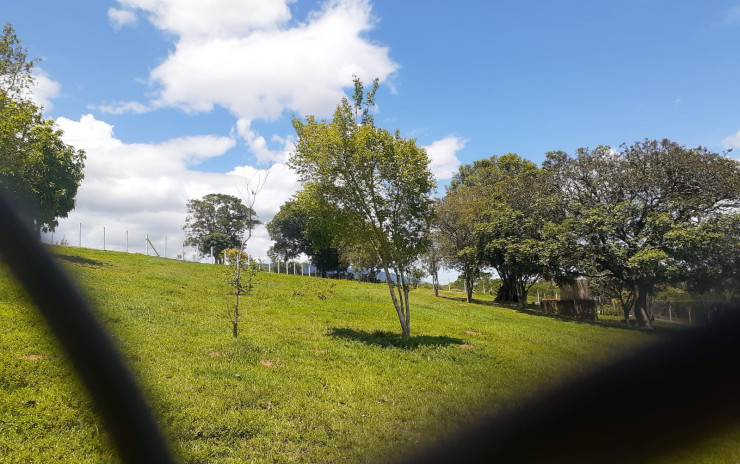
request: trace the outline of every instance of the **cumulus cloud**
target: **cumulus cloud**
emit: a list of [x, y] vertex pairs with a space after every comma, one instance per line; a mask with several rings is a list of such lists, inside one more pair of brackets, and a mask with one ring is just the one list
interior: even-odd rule
[[295, 136], [290, 136], [283, 138], [275, 134], [272, 137], [272, 141], [282, 144], [282, 149], [278, 150], [271, 150], [268, 146], [267, 142], [264, 137], [260, 135], [251, 128], [251, 121], [241, 117], [237, 122], [237, 132], [246, 142], [251, 152], [255, 155], [257, 162], [261, 164], [265, 163], [269, 164], [274, 163], [285, 163], [288, 159], [290, 154], [294, 148]]
[[368, 82], [377, 76], [381, 82], [387, 81], [399, 66], [389, 58], [389, 49], [370, 41], [365, 35], [375, 26], [368, 0], [329, 0], [319, 11], [311, 12], [303, 22], [293, 20], [289, 6], [292, 0], [215, 0], [211, 2], [183, 2], [179, 0], [117, 0], [126, 11], [143, 12], [152, 24], [173, 37], [176, 46], [163, 61], [149, 73], [149, 82], [156, 90], [156, 97], [146, 104], [129, 102], [99, 108], [109, 113], [140, 112], [159, 107], [175, 107], [190, 112], [207, 112], [218, 106], [225, 108], [237, 117], [249, 121], [278, 119], [286, 110], [302, 114], [328, 115], [344, 93], [343, 89], [351, 86], [353, 73]]
[[[191, 167], [208, 158], [220, 156], [236, 145], [234, 139], [209, 135], [182, 137], [155, 144], [137, 143], [128, 145], [114, 136], [113, 126], [90, 115], [85, 115], [77, 121], [61, 117], [56, 122], [64, 132], [64, 141], [87, 152], [85, 176], [77, 196], [77, 206], [67, 219], [60, 221], [60, 226], [55, 234], [55, 242], [64, 238], [74, 245], [78, 244], [79, 224], [83, 223], [82, 246], [102, 248], [103, 228], [106, 227], [106, 249], [125, 250], [127, 230], [130, 251], [143, 252], [147, 233], [161, 255], [167, 238], [169, 257], [179, 253], [184, 237], [181, 227], [185, 218], [186, 200], [201, 197], [209, 193], [223, 193], [242, 197], [247, 191], [247, 182], [260, 176], [267, 177], [267, 182], [257, 198], [256, 211], [262, 222], [269, 221], [283, 204], [299, 187], [297, 177], [283, 164], [275, 164], [269, 172], [246, 166], [234, 169], [231, 173], [212, 173], [195, 170]], [[271, 242], [264, 227], [259, 227], [249, 245], [249, 251], [264, 257]]]
[[46, 111], [50, 111], [54, 107], [51, 100], [59, 96], [61, 88], [61, 84], [58, 82], [51, 79], [46, 72], [38, 68], [33, 73], [34, 83], [30, 90], [30, 98], [33, 103], [40, 107], [43, 107]]
[[127, 25], [132, 25], [136, 23], [136, 17], [134, 12], [127, 9], [123, 9], [109, 8], [108, 13], [108, 17], [112, 28], [117, 31]]
[[461, 163], [457, 156], [457, 152], [463, 149], [468, 140], [453, 136], [449, 136], [445, 138], [434, 142], [429, 145], [424, 147], [431, 161], [430, 168], [438, 180], [450, 179], [457, 171]]
[[722, 140], [722, 142], [726, 149], [735, 149], [740, 148], [740, 131], [739, 131], [735, 134], [727, 137]]

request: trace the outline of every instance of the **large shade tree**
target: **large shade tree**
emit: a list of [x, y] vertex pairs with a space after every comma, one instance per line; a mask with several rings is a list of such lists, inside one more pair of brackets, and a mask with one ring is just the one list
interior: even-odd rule
[[498, 300], [518, 302], [523, 308], [526, 304], [528, 292], [532, 285], [541, 279], [564, 278], [573, 277], [576, 273], [574, 258], [575, 240], [562, 204], [562, 196], [550, 180], [549, 173], [522, 159], [523, 169], [495, 183], [490, 192], [482, 224], [477, 227], [477, 235], [482, 261], [495, 268], [502, 282], [497, 296]]
[[545, 166], [552, 174], [567, 202], [567, 211], [578, 239], [583, 271], [587, 274], [606, 277], [622, 284], [625, 289], [633, 293], [633, 311], [639, 326], [650, 327], [647, 302], [658, 284], [692, 281], [705, 275], [709, 266], [716, 262], [716, 268], [729, 267], [733, 264], [717, 254], [732, 248], [732, 242], [723, 246], [725, 234], [715, 230], [732, 226], [733, 222], [728, 220], [740, 206], [740, 162], [701, 147], [688, 148], [666, 139], [638, 142], [616, 151], [604, 146], [591, 150], [582, 148], [573, 157], [561, 152], [549, 152]]
[[428, 166], [429, 160], [425, 151], [410, 140], [375, 126], [371, 112], [378, 80], [366, 94], [361, 83], [356, 77], [353, 104], [344, 98], [338, 106], [331, 121], [318, 120], [311, 115], [304, 120], [294, 118], [293, 124], [297, 134], [296, 146], [288, 164], [296, 170], [305, 186], [341, 213], [345, 226], [342, 231], [344, 242], [360, 243], [370, 247], [381, 264], [404, 337], [410, 336], [409, 273], [412, 265], [427, 246], [432, 212], [430, 195], [435, 187], [435, 180]]
[[[535, 251], [521, 242], [532, 233], [540, 234], [537, 230], [544, 222], [531, 214], [545, 203], [539, 203], [533, 208], [528, 202], [536, 197], [531, 193], [538, 189], [537, 180], [538, 166], [514, 153], [499, 155], [495, 155], [461, 167], [450, 183], [444, 203], [449, 203], [446, 207], [459, 216], [458, 223], [459, 231], [472, 228], [473, 234], [468, 231], [465, 244], [458, 243], [458, 249], [447, 247], [449, 257], [459, 256], [457, 268], [465, 275], [462, 265], [463, 259], [481, 268], [494, 268], [502, 283], [497, 292], [496, 301], [517, 302], [523, 303], [528, 287], [541, 271]], [[461, 235], [448, 228], [448, 244], [451, 237], [459, 237], [454, 240], [460, 242]], [[443, 208], [440, 218], [450, 215]], [[448, 258], [448, 264], [455, 263]]]
[[323, 276], [330, 271], [339, 271], [342, 266], [337, 246], [336, 217], [327, 205], [321, 204], [308, 192], [301, 190], [295, 197], [283, 204], [278, 212], [271, 221], [266, 224], [268, 232], [273, 241], [272, 252], [277, 256], [287, 260], [296, 258], [302, 254], [310, 257], [312, 263]]
[[200, 199], [190, 199], [187, 204], [187, 216], [183, 229], [186, 233], [186, 245], [196, 246], [202, 254], [212, 254], [217, 262], [224, 263], [223, 250], [234, 248], [241, 250], [245, 232], [252, 230], [259, 222], [253, 209], [245, 205], [242, 200], [234, 196], [223, 194], [209, 194]]
[[27, 53], [10, 24], [4, 26], [0, 44], [0, 189], [25, 205], [22, 209], [26, 214], [28, 222], [37, 232], [54, 230], [58, 224], [58, 218], [66, 217], [74, 207], [76, 194], [83, 177], [85, 154], [62, 141], [63, 132], [56, 128], [53, 121], [44, 119], [39, 108], [29, 99], [34, 81], [32, 73], [36, 60], [28, 60]]

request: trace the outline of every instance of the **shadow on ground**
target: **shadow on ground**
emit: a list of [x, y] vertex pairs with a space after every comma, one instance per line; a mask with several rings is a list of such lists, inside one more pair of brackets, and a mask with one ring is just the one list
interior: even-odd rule
[[[500, 307], [514, 310], [519, 313], [537, 317], [547, 318], [569, 323], [593, 325], [628, 330], [637, 330], [649, 333], [672, 333], [683, 328], [679, 327], [666, 327], [659, 324], [654, 326], [652, 330], [635, 327], [621, 322], [617, 320], [603, 319], [599, 319], [594, 321], [590, 320], [564, 316], [547, 314], [540, 312], [538, 304], [529, 304], [523, 309], [518, 303], [500, 302], [496, 302], [492, 300], [483, 300], [473, 299], [469, 304]], [[462, 302], [466, 302], [466, 297], [459, 297], [440, 295], [441, 298]]]
[[457, 338], [445, 336], [431, 336], [425, 335], [415, 336], [405, 339], [399, 334], [385, 331], [378, 331], [370, 332], [345, 328], [331, 328], [328, 332], [328, 336], [361, 342], [370, 345], [375, 345], [385, 348], [392, 347], [406, 349], [415, 349], [421, 346], [440, 346], [459, 345], [466, 344], [464, 340]]
[[93, 267], [98, 267], [102, 266], [102, 262], [90, 259], [77, 256], [71, 256], [58, 254], [54, 254], [55, 258], [61, 261], [69, 262], [70, 263]]

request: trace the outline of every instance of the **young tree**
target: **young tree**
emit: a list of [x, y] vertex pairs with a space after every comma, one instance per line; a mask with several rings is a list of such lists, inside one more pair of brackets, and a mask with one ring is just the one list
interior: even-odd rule
[[[244, 204], [240, 201], [241, 209], [245, 215], [243, 228], [237, 233], [238, 247], [231, 250], [230, 263], [230, 274], [227, 280], [233, 290], [235, 299], [232, 323], [232, 334], [234, 338], [238, 337], [238, 325], [240, 318], [240, 296], [244, 293], [248, 294], [252, 292], [254, 285], [254, 281], [260, 268], [260, 263], [251, 260], [245, 250], [256, 225], [260, 224], [256, 217], [255, 208], [257, 196], [264, 186], [269, 175], [269, 170], [264, 177], [258, 176], [256, 180], [246, 180], [246, 191], [242, 193]], [[230, 204], [236, 204], [231, 199]], [[246, 271], [246, 281], [243, 279]]]
[[223, 264], [223, 250], [230, 248], [242, 249], [243, 233], [252, 231], [255, 225], [260, 224], [253, 209], [243, 204], [242, 200], [234, 196], [222, 194], [209, 194], [200, 199], [193, 199], [188, 201], [187, 206], [188, 215], [183, 229], [186, 233], [186, 244], [197, 246], [200, 252], [205, 254], [212, 253], [217, 262]]
[[442, 256], [439, 241], [440, 243], [439, 231], [437, 230], [432, 232], [429, 246], [420, 259], [422, 268], [427, 274], [431, 276], [435, 297], [439, 297], [439, 271], [442, 266]]
[[401, 138], [397, 130], [395, 134], [375, 126], [370, 112], [378, 85], [377, 79], [371, 89], [366, 95], [359, 79], [355, 78], [354, 104], [344, 98], [338, 106], [331, 121], [319, 121], [311, 115], [304, 121], [294, 118], [293, 124], [297, 134], [296, 148], [289, 161], [290, 166], [297, 171], [303, 183], [341, 213], [346, 225], [341, 235], [344, 241], [370, 245], [384, 270], [392, 301], [398, 317], [404, 337], [410, 337], [409, 272], [412, 264], [427, 245], [432, 212], [430, 195], [435, 187], [435, 180], [428, 166], [429, 160], [424, 150], [416, 145], [415, 141]]
[[85, 154], [62, 141], [62, 131], [55, 128], [53, 121], [42, 119], [41, 110], [29, 99], [33, 81], [32, 71], [37, 60], [28, 60], [26, 49], [22, 47], [11, 25], [7, 24], [3, 29], [3, 35], [0, 41], [0, 190], [11, 195], [24, 204], [29, 223], [37, 232], [54, 230], [58, 224], [58, 218], [67, 216], [74, 207], [76, 194], [83, 177]]
[[567, 202], [567, 212], [577, 233], [583, 272], [608, 277], [619, 282], [634, 293], [634, 314], [639, 326], [652, 327], [648, 315], [647, 301], [657, 285], [678, 281], [691, 280], [701, 275], [713, 259], [712, 250], [724, 250], [724, 246], [713, 246], [720, 238], [709, 233], [708, 225], [720, 222], [740, 206], [740, 162], [699, 147], [691, 149], [665, 139], [641, 141], [629, 146], [622, 145], [619, 153], [603, 145], [593, 150], [579, 149], [574, 158], [560, 151], [549, 153], [545, 167], [551, 172]]

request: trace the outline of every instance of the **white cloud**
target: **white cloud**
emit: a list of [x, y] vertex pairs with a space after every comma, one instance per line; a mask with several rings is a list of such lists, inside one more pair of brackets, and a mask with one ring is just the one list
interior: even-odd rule
[[[198, 171], [188, 168], [208, 158], [220, 156], [236, 144], [232, 138], [207, 135], [178, 138], [155, 144], [127, 144], [115, 138], [112, 125], [96, 119], [90, 114], [76, 121], [61, 117], [56, 122], [64, 132], [63, 140], [87, 152], [85, 176], [77, 196], [77, 206], [68, 219], [62, 220], [55, 236], [56, 242], [64, 237], [73, 245], [77, 244], [79, 223], [83, 224], [82, 246], [102, 248], [102, 228], [106, 227], [106, 249], [124, 250], [128, 230], [130, 251], [143, 252], [146, 233], [162, 254], [166, 237], [168, 241], [168, 256], [173, 257], [185, 238], [181, 228], [186, 215], [186, 203], [188, 199], [199, 198], [209, 193], [222, 193], [239, 196], [246, 192], [247, 178], [266, 175], [266, 171], [244, 166], [225, 174]], [[297, 178], [285, 165], [277, 164], [272, 167], [265, 186], [258, 196], [255, 209], [262, 222], [269, 221], [279, 208], [299, 187]], [[271, 242], [264, 227], [259, 227], [249, 245], [249, 251], [264, 257]]]
[[304, 23], [290, 24], [291, 15], [287, 0], [219, 0], [212, 2], [169, 0], [118, 0], [125, 8], [143, 10], [156, 27], [173, 35], [176, 40], [175, 48], [165, 60], [150, 73], [150, 82], [160, 90], [153, 106], [171, 106], [194, 112], [210, 111], [216, 105], [229, 109], [234, 115], [252, 120], [260, 119], [275, 120], [287, 109], [302, 114], [329, 114], [343, 94], [343, 88], [350, 87], [353, 73], [367, 82], [376, 77], [385, 82], [398, 67], [390, 58], [388, 49], [371, 42], [363, 36], [375, 26], [368, 0], [333, 0], [326, 3], [322, 10], [312, 13]]
[[136, 17], [134, 12], [127, 9], [123, 9], [109, 8], [108, 13], [109, 21], [114, 30], [118, 31], [123, 27], [127, 25], [134, 25], [136, 22]]
[[271, 137], [273, 142], [277, 142], [282, 144], [281, 150], [271, 150], [268, 146], [266, 140], [251, 128], [251, 121], [241, 117], [237, 122], [237, 132], [246, 142], [251, 151], [255, 156], [258, 163], [285, 163], [288, 159], [290, 154], [294, 148], [295, 137], [291, 136], [283, 138], [275, 134]]
[[722, 140], [722, 142], [726, 149], [735, 149], [740, 148], [740, 131], [739, 131], [735, 134], [727, 137]]
[[46, 111], [50, 111], [53, 108], [52, 99], [58, 97], [60, 93], [61, 87], [60, 83], [51, 79], [43, 70], [37, 68], [33, 74], [34, 82], [33, 86], [30, 89], [30, 98], [32, 102], [38, 106], [43, 107]]
[[424, 147], [431, 161], [430, 168], [438, 180], [443, 179], [450, 179], [457, 171], [461, 163], [457, 157], [457, 152], [463, 149], [468, 140], [453, 136], [449, 136], [445, 138], [434, 142], [429, 145]]
[[129, 113], [140, 114], [148, 112], [154, 108], [150, 106], [133, 100], [128, 102], [119, 102], [113, 105], [103, 105], [91, 106], [90, 109], [96, 109], [107, 114], [117, 115]]

